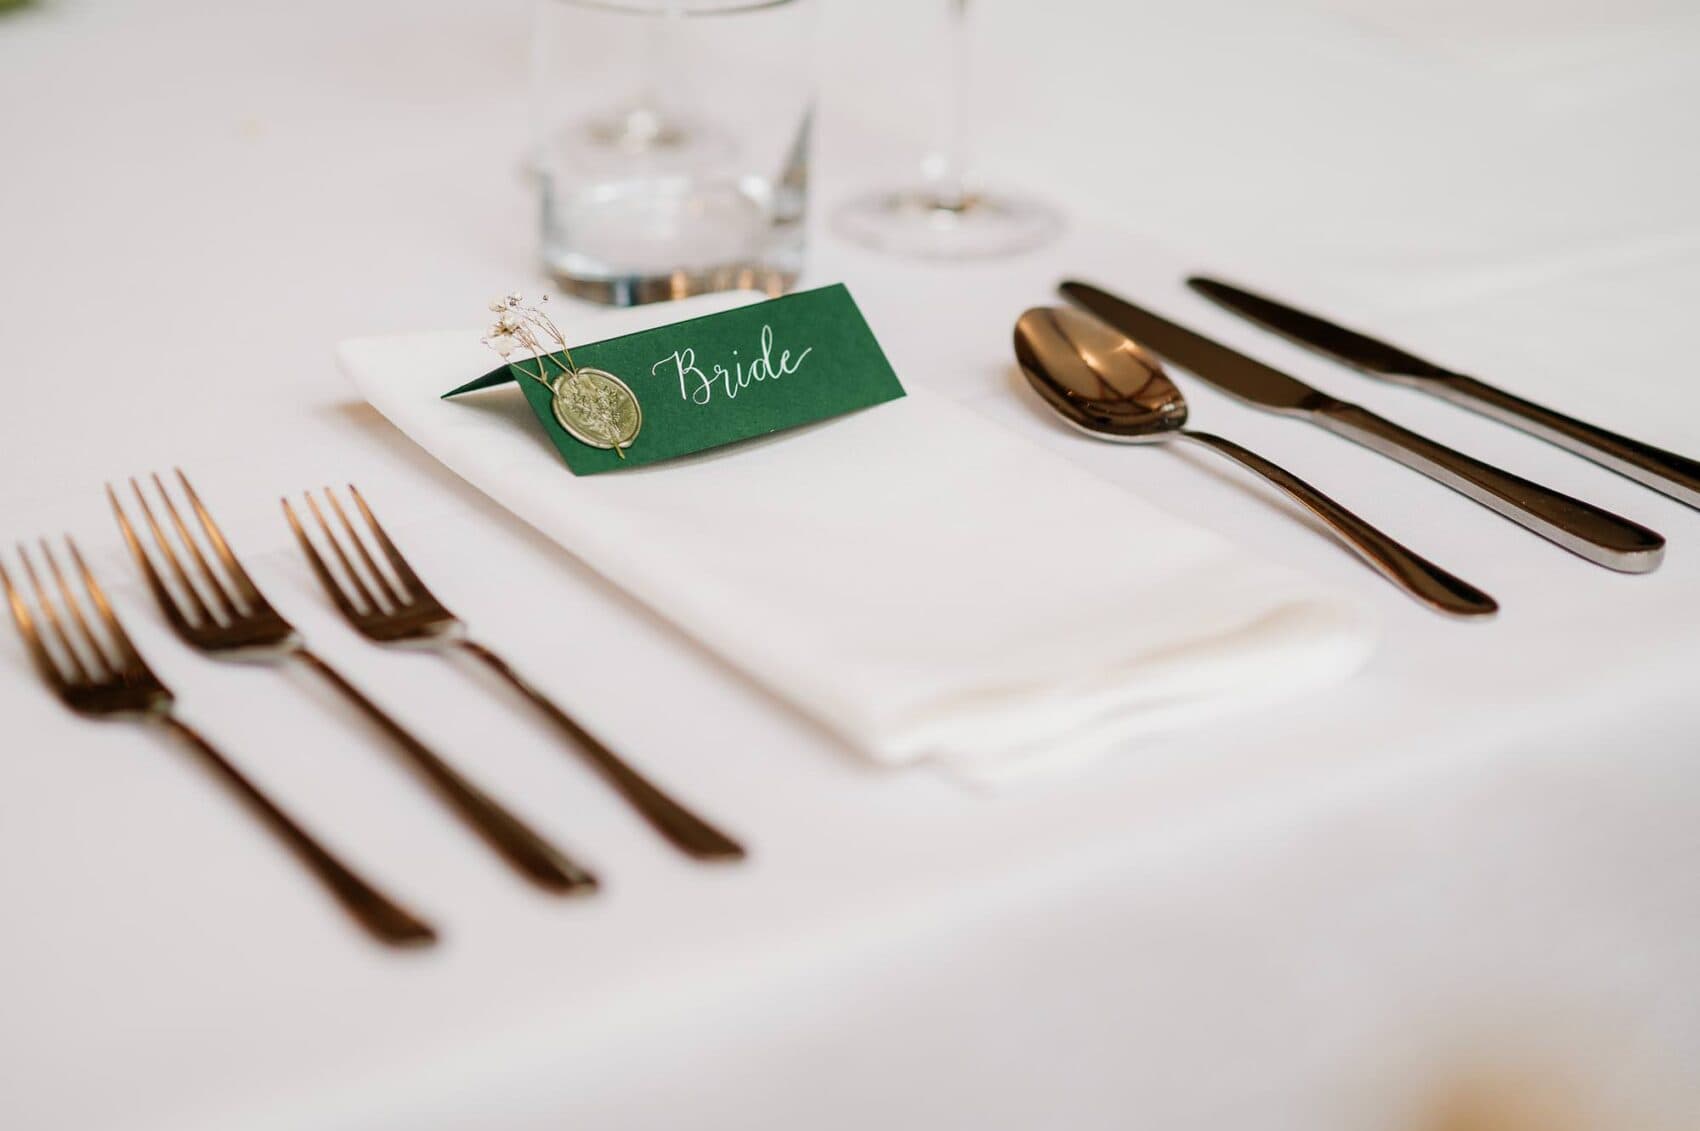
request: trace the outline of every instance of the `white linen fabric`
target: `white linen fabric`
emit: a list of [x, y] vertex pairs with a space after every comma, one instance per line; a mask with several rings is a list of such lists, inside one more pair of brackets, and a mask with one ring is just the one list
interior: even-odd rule
[[[977, 148], [986, 182], [1047, 197], [1070, 221], [1056, 245], [1012, 260], [943, 266], [879, 256], [833, 238], [829, 217], [851, 193], [900, 180], [926, 145], [939, 61], [916, 0], [820, 4], [824, 45], [806, 284], [847, 281], [910, 388], [946, 397], [1123, 490], [1376, 606], [1385, 631], [1366, 669], [1338, 689], [1156, 737], [1055, 780], [979, 796], [925, 772], [885, 772], [769, 696], [431, 459], [355, 395], [330, 348], [345, 337], [462, 325], [493, 292], [535, 288], [535, 198], [524, 178], [527, 0], [257, 4], [30, 3], [0, 15], [0, 295], [8, 324], [0, 450], [0, 535], [76, 534], [141, 647], [197, 725], [328, 844], [444, 930], [445, 946], [401, 958], [367, 945], [276, 841], [161, 736], [77, 720], [44, 691], [15, 632], [0, 625], [1, 1127], [45, 1131], [866, 1131], [1127, 1131], [1694, 1130], [1700, 1106], [1700, 757], [1700, 513], [1517, 431], [1415, 392], [1363, 379], [1216, 309], [1181, 283], [1209, 271], [1276, 295], [1562, 410], [1681, 453], [1700, 453], [1693, 305], [1700, 288], [1700, 147], [1685, 145], [1700, 98], [1700, 4], [1482, 1], [1444, 24], [1416, 0], [1225, 0], [982, 4], [975, 15]], [[1047, 416], [1011, 373], [1009, 322], [1066, 276], [1092, 279], [1417, 431], [1664, 531], [1671, 549], [1657, 573], [1629, 578], [1589, 565], [1391, 461], [1178, 376], [1198, 423], [1275, 459], [1502, 601], [1491, 624], [1450, 622], [1406, 600], [1234, 468], [1184, 448], [1136, 452], [1086, 439]], [[515, 879], [312, 676], [210, 663], [175, 641], [137, 577], [98, 485], [175, 464], [192, 475], [257, 581], [318, 649], [470, 775], [608, 881], [595, 900], [556, 902]], [[681, 860], [510, 692], [472, 667], [368, 645], [336, 615], [292, 541], [277, 495], [355, 481], [435, 589], [487, 640], [646, 773], [743, 840], [752, 856], [729, 870]]]
[[[837, 419], [667, 463], [581, 479], [564, 468], [511, 386], [445, 402], [438, 396], [490, 362], [473, 332], [355, 340], [340, 346], [340, 361], [372, 405], [446, 465], [866, 755], [888, 764], [934, 759], [975, 777], [991, 777], [1079, 758], [1134, 735], [1334, 683], [1360, 666], [1374, 635], [1360, 608], [1166, 513], [942, 397], [915, 388], [903, 399]], [[760, 300], [745, 292], [577, 319], [574, 336], [591, 341]]]

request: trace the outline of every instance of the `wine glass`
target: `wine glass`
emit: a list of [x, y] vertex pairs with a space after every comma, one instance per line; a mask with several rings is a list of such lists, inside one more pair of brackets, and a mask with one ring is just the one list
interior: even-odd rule
[[949, 56], [947, 89], [941, 97], [935, 149], [923, 164], [923, 181], [910, 187], [881, 189], [853, 199], [836, 213], [837, 231], [854, 242], [882, 251], [921, 258], [952, 260], [995, 257], [1032, 249], [1052, 239], [1061, 229], [1060, 215], [1044, 203], [1021, 196], [977, 189], [968, 171], [968, 107], [970, 92], [969, 0], [948, 0], [947, 52]]

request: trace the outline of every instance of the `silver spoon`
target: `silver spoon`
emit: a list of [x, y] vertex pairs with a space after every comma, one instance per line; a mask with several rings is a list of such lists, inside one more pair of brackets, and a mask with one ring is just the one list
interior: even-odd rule
[[1384, 576], [1418, 600], [1443, 613], [1463, 617], [1490, 617], [1499, 608], [1492, 597], [1421, 557], [1297, 477], [1239, 445], [1214, 435], [1185, 429], [1188, 408], [1180, 390], [1169, 380], [1157, 358], [1125, 335], [1085, 313], [1066, 308], [1042, 307], [1028, 310], [1017, 322], [1014, 337], [1016, 357], [1030, 384], [1067, 424], [1098, 438], [1123, 443], [1160, 443], [1183, 437], [1217, 452], [1268, 480], [1322, 519], [1347, 545]]

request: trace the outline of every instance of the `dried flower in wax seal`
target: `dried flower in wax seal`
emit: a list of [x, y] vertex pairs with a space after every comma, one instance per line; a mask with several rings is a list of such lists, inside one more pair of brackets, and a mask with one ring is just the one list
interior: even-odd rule
[[[513, 370], [535, 381], [551, 392], [554, 418], [572, 437], [590, 446], [614, 450], [621, 460], [642, 426], [642, 411], [634, 392], [622, 380], [607, 371], [576, 365], [565, 339], [552, 320], [537, 307], [527, 305], [522, 294], [513, 291], [487, 304], [497, 317], [481, 341], [510, 364]], [[529, 354], [534, 370], [510, 358], [521, 350]], [[538, 302], [548, 302], [545, 294]]]

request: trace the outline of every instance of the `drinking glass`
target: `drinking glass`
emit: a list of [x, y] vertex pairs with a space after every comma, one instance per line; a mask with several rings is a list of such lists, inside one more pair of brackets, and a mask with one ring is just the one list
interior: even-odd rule
[[946, 87], [940, 100], [934, 152], [923, 162], [923, 181], [911, 187], [883, 189], [852, 200], [835, 214], [837, 231], [856, 242], [887, 252], [933, 259], [971, 259], [1011, 254], [1042, 245], [1061, 230], [1060, 216], [1043, 202], [1002, 192], [980, 191], [974, 184], [968, 169], [970, 79], [969, 0], [946, 0], [943, 54], [948, 58]]
[[727, 289], [756, 289], [779, 295], [796, 281], [803, 258], [813, 100], [812, 53], [817, 0], [538, 0], [532, 64], [533, 162], [539, 187], [542, 258], [563, 293], [623, 306]]

